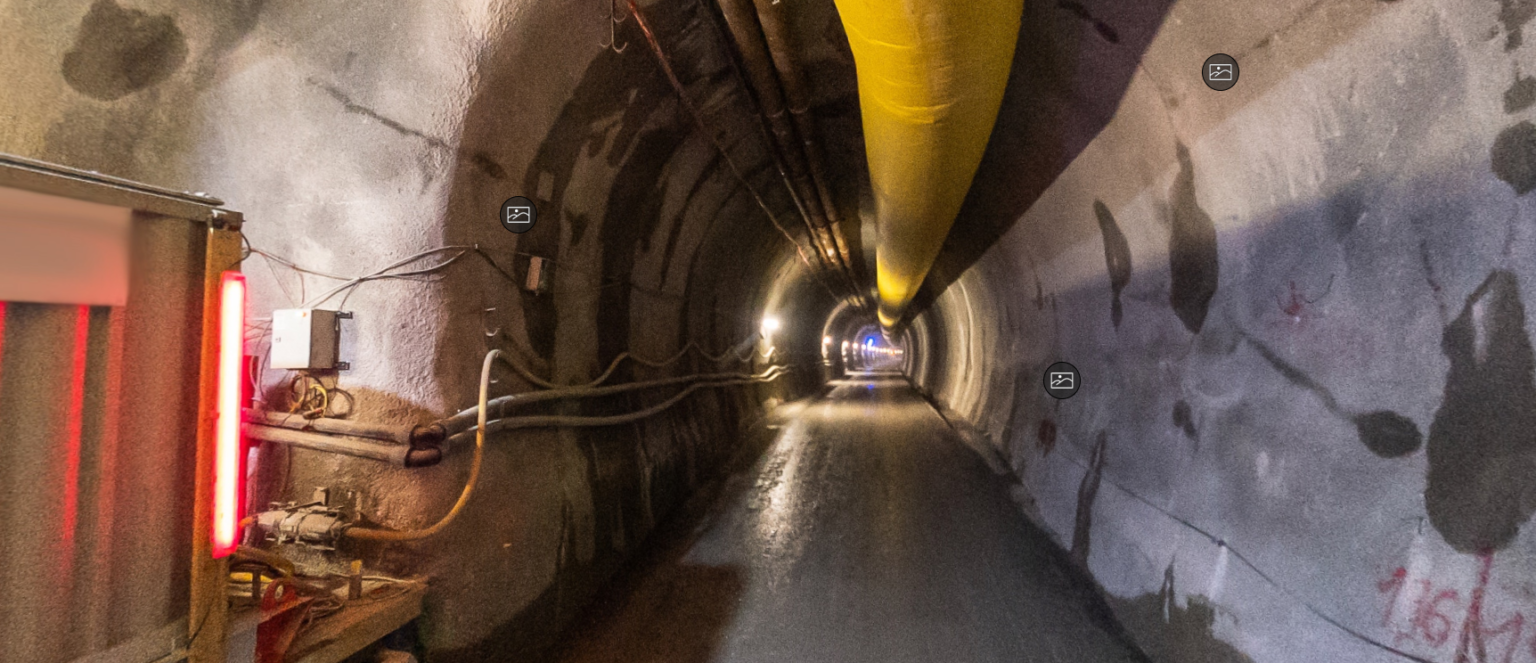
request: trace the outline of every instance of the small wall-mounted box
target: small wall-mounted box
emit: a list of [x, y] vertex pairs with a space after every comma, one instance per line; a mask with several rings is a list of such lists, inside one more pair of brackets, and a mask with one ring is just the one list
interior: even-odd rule
[[552, 286], [552, 261], [538, 256], [530, 257], [524, 287], [528, 291], [537, 295], [549, 292]]
[[270, 358], [270, 367], [276, 369], [349, 369], [348, 364], [337, 361], [340, 342], [340, 320], [352, 316], [347, 312], [313, 309], [279, 309], [272, 312], [272, 340]]

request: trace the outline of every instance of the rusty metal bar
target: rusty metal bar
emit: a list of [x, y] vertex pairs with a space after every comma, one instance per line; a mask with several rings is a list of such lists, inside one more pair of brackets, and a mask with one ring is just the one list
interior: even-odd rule
[[215, 559], [212, 555], [211, 537], [213, 465], [215, 446], [214, 430], [217, 394], [221, 280], [224, 271], [239, 269], [241, 257], [241, 235], [237, 227], [209, 227], [205, 257], [202, 352], [202, 362], [199, 381], [200, 399], [194, 491], [188, 658], [189, 663], [222, 663], [226, 657], [228, 606], [225, 587], [228, 576], [228, 558]]

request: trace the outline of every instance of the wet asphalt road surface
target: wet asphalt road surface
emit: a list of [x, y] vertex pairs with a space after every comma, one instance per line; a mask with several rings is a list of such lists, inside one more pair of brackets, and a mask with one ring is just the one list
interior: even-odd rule
[[1090, 663], [1146, 660], [1120, 629], [1084, 577], [1042, 531], [1028, 522], [1008, 496], [1008, 479], [993, 472], [902, 379], [872, 378], [836, 382], [826, 396], [781, 407], [753, 443], [761, 455], [747, 454], [725, 480], [705, 491], [651, 539], [649, 550], [603, 594], [555, 650], [551, 659], [568, 663], [623, 662], [1009, 662]]

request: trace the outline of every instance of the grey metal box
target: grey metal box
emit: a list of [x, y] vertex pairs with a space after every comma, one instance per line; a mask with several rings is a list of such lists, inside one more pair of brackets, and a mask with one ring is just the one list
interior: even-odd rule
[[273, 335], [270, 358], [270, 367], [276, 369], [328, 369], [345, 368], [339, 365], [340, 319], [349, 316], [337, 311], [314, 309], [279, 309], [272, 312], [272, 331]]

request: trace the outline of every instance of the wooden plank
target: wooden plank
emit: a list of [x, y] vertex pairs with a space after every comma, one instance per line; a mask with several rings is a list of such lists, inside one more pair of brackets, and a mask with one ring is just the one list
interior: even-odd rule
[[344, 609], [318, 620], [298, 636], [290, 648], [286, 663], [336, 663], [365, 648], [414, 619], [421, 614], [425, 586], [418, 584], [406, 584], [403, 592], [386, 598], [349, 601]]

